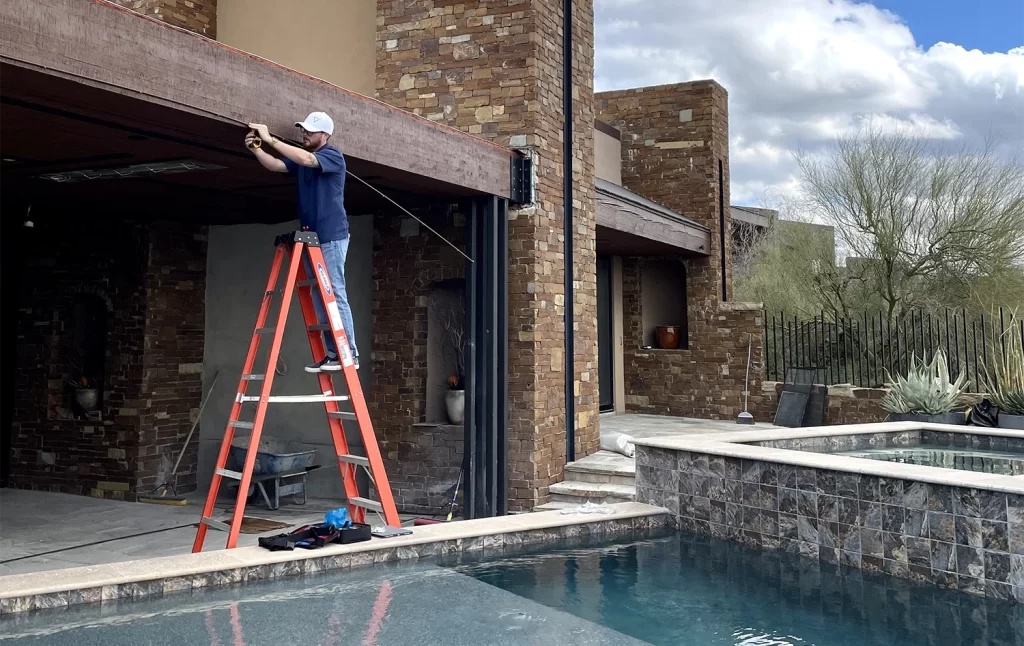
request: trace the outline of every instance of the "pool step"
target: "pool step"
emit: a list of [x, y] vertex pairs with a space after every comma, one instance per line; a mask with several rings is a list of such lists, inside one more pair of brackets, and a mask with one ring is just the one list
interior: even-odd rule
[[603, 483], [630, 486], [635, 486], [635, 469], [631, 462], [621, 466], [617, 465], [595, 464], [584, 461], [571, 462], [565, 466], [565, 480], [572, 481], [594, 483]]
[[549, 489], [551, 502], [564, 502], [578, 504], [582, 504], [586, 502], [601, 503], [610, 503], [632, 501], [635, 495], [635, 487], [631, 485], [585, 482], [569, 480], [552, 485]]

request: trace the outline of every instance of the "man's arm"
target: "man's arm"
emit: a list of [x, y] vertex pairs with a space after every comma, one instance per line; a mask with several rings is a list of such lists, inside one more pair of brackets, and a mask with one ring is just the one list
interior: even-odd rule
[[288, 144], [273, 137], [265, 125], [261, 124], [249, 124], [251, 128], [257, 132], [265, 144], [267, 144], [289, 160], [301, 166], [312, 168], [319, 168], [320, 164], [316, 156], [308, 151], [302, 149]]
[[263, 167], [273, 172], [283, 173], [287, 173], [288, 169], [284, 162], [267, 153], [263, 150], [252, 147], [254, 136], [253, 132], [249, 132], [245, 139], [245, 145], [254, 155]]

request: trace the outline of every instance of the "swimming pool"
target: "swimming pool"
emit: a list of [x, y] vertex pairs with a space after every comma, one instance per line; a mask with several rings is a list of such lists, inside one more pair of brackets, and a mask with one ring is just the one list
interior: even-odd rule
[[839, 568], [783, 552], [762, 550], [687, 533], [610, 545], [583, 541], [562, 549], [537, 552], [501, 550], [461, 555], [447, 560], [375, 566], [338, 573], [173, 596], [162, 599], [17, 616], [0, 621], [0, 640], [10, 644], [98, 646], [185, 644], [248, 646], [302, 644], [491, 644], [732, 645], [755, 646], [970, 644], [1024, 644], [1024, 606], [916, 584], [879, 574]]
[[971, 448], [959, 448], [937, 445], [923, 445], [893, 448], [876, 448], [838, 452], [837, 455], [879, 460], [892, 462], [1004, 475], [1016, 476], [1024, 474], [1024, 454]]

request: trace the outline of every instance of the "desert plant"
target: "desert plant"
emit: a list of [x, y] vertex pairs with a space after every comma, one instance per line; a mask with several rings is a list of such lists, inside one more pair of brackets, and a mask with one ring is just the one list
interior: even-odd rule
[[882, 402], [884, 409], [891, 413], [939, 415], [950, 412], [958, 405], [966, 387], [967, 377], [965, 373], [961, 373], [955, 381], [951, 381], [947, 363], [943, 351], [937, 350], [930, 362], [918, 361], [916, 356], [911, 357], [910, 365], [906, 376], [897, 375], [895, 379], [889, 376], [889, 391]]
[[1024, 415], [1024, 342], [1017, 333], [1018, 325], [1011, 324], [1001, 340], [1006, 345], [1004, 350], [992, 369], [986, 365], [984, 369], [986, 386], [991, 400], [997, 405], [1001, 413], [1009, 415]]

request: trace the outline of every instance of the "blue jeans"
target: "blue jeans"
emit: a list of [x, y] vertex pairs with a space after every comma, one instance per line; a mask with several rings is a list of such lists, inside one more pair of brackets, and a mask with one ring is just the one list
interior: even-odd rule
[[[350, 237], [343, 239], [324, 243], [320, 246], [344, 328], [354, 361], [358, 362], [358, 352], [355, 341], [353, 319], [347, 296], [344, 271]], [[327, 313], [318, 290], [314, 289], [314, 305], [319, 323], [330, 323]], [[333, 334], [329, 332], [324, 334], [327, 357], [338, 358], [338, 353]], [[311, 279], [317, 277], [308, 258], [308, 256], [303, 256], [307, 275]]]

